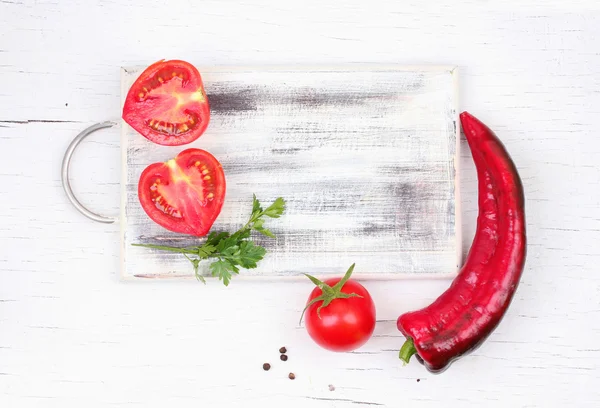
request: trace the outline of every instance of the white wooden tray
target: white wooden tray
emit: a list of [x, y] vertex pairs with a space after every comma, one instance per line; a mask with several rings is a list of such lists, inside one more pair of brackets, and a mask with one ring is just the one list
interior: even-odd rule
[[[268, 277], [300, 277], [302, 273], [339, 275], [356, 262], [355, 277], [452, 276], [458, 269], [460, 252], [457, 169], [458, 132], [457, 75], [455, 67], [370, 66], [274, 68], [210, 68], [197, 65], [202, 74], [211, 107], [211, 119], [206, 133], [193, 143], [175, 148], [152, 144], [122, 121], [122, 199], [121, 212], [122, 278], [193, 278], [192, 265], [181, 255], [130, 246], [133, 242], [188, 246], [203, 240], [170, 232], [151, 221], [141, 208], [137, 195], [137, 183], [141, 172], [149, 164], [170, 159], [186, 148], [197, 147], [211, 152], [223, 165], [227, 182], [226, 200], [221, 213], [213, 227], [215, 231], [235, 231], [245, 222], [250, 213], [253, 192], [265, 204], [280, 196], [287, 200], [287, 210], [282, 218], [266, 222], [277, 238], [255, 237], [269, 251], [257, 269], [243, 271], [233, 279]], [[144, 67], [122, 68], [122, 103], [129, 88]], [[199, 269], [209, 277], [208, 263]]]

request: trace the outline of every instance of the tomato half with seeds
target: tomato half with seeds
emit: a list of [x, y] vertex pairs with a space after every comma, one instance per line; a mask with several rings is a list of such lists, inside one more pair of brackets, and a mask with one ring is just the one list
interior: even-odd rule
[[124, 105], [122, 118], [134, 129], [149, 140], [160, 145], [175, 146], [191, 143], [200, 137], [208, 127], [210, 116], [210, 108], [200, 72], [192, 64], [179, 60], [162, 60], [153, 64], [143, 71], [128, 91]]
[[138, 196], [142, 207], [148, 216], [155, 222], [166, 229], [175, 232], [202, 237], [207, 234], [221, 211], [225, 196], [226, 188], [226, 181], [222, 167], [218, 160], [211, 154], [201, 149], [190, 148], [181, 152], [174, 158], [162, 163], [155, 163], [148, 166], [141, 174], [138, 185]]

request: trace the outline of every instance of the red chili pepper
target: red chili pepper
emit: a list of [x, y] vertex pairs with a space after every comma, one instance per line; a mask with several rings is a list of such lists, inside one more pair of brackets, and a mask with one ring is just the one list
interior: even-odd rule
[[466, 261], [449, 288], [430, 305], [420, 310], [402, 314], [397, 321], [397, 328], [408, 338], [400, 350], [400, 358], [407, 364], [414, 353], [430, 372], [441, 373], [455, 360], [479, 347], [498, 325], [508, 309], [521, 277], [526, 257], [526, 239], [523, 186], [512, 159], [499, 139], [488, 127], [467, 112], [463, 112], [460, 116], [462, 127], [470, 147], [478, 176], [479, 213], [476, 232]]

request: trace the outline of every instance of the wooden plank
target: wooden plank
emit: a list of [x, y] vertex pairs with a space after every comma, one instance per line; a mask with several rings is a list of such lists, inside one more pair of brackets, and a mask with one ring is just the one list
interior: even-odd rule
[[[339, 274], [353, 263], [357, 263], [357, 274], [365, 277], [444, 276], [455, 273], [460, 260], [460, 238], [457, 232], [457, 88], [455, 67], [354, 66], [350, 69], [337, 67], [201, 68], [211, 107], [211, 122], [204, 136], [183, 148], [153, 145], [124, 123], [122, 127], [123, 177], [122, 206], [122, 278], [140, 277], [193, 277], [193, 271], [188, 261], [180, 255], [133, 247], [132, 243], [158, 243], [184, 246], [196, 243], [198, 239], [169, 232], [150, 220], [140, 207], [137, 196], [137, 183], [140, 173], [148, 164], [167, 160], [185, 148], [196, 147], [210, 151], [222, 163], [227, 179], [226, 202], [212, 230], [235, 231], [249, 216], [253, 192], [265, 204], [282, 195], [287, 201], [287, 212], [281, 219], [267, 221], [277, 238], [255, 237], [269, 252], [257, 269], [242, 272], [245, 277], [295, 277], [302, 273]], [[122, 99], [142, 68], [122, 69]], [[208, 263], [200, 267], [204, 274], [208, 274]]]

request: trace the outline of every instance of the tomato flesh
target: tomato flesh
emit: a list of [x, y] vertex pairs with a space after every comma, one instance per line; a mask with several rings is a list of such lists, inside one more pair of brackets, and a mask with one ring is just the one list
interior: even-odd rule
[[197, 236], [203, 236], [207, 234], [220, 213], [225, 197], [226, 183], [222, 166], [214, 156], [204, 150], [191, 148], [183, 151], [174, 158], [162, 163], [155, 163], [148, 166], [141, 174], [138, 185], [138, 196], [142, 207], [146, 213], [154, 222], [171, 231]]
[[[341, 292], [349, 294], [355, 293], [362, 297], [339, 298], [332, 300], [330, 304], [320, 310], [320, 318], [317, 312], [318, 308], [322, 305], [322, 301], [318, 301], [307, 308], [305, 324], [308, 334], [320, 346], [330, 351], [345, 352], [354, 350], [364, 345], [372, 335], [376, 321], [376, 311], [374, 303], [369, 293], [364, 286], [351, 278], [342, 287]], [[307, 304], [313, 299], [323, 294], [320, 288], [315, 287], [309, 297]], [[341, 278], [332, 278], [324, 281], [328, 285], [333, 287]]]
[[152, 142], [162, 145], [174, 146], [188, 144], [199, 138], [207, 128], [210, 117], [210, 109], [209, 104], [200, 73], [194, 66], [185, 61], [175, 60], [166, 61], [162, 60], [148, 67], [136, 80], [129, 90], [124, 104], [122, 117], [132, 128]]

